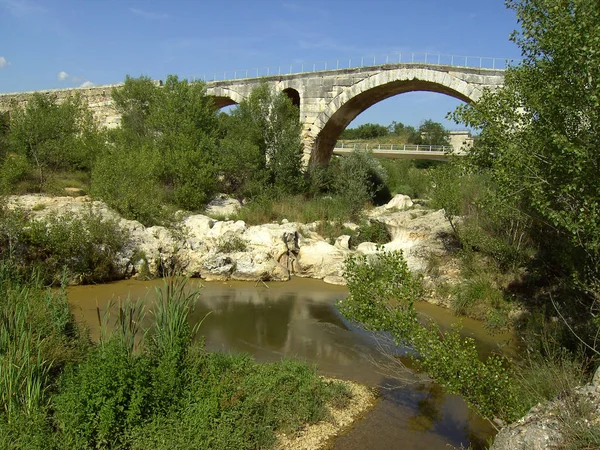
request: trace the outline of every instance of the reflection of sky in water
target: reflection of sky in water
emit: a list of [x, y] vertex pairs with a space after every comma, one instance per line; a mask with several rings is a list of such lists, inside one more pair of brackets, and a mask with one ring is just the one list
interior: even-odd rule
[[[286, 283], [272, 283], [269, 288], [251, 283], [206, 283], [192, 316], [193, 321], [205, 319], [200, 329], [208, 350], [238, 351], [250, 353], [260, 360], [270, 361], [288, 357], [300, 358], [317, 364], [319, 371], [325, 375], [357, 381], [372, 386], [381, 386], [382, 398], [374, 410], [354, 426], [350, 432], [336, 440], [335, 449], [394, 449], [443, 449], [447, 444], [468, 446], [469, 441], [477, 446], [490, 434], [490, 427], [471, 414], [459, 397], [445, 395], [439, 386], [426, 382], [401, 363], [410, 361], [393, 356], [404, 352], [346, 322], [336, 310], [335, 302], [347, 294], [344, 288], [330, 286], [316, 280], [296, 280]], [[78, 287], [70, 290], [69, 299], [75, 304], [74, 313], [89, 323], [94, 335], [95, 296], [101, 306], [114, 294], [125, 297], [130, 290], [133, 296], [141, 296], [152, 286], [162, 284], [156, 281], [148, 283], [129, 281], [107, 285]], [[448, 321], [441, 310], [434, 313]]]

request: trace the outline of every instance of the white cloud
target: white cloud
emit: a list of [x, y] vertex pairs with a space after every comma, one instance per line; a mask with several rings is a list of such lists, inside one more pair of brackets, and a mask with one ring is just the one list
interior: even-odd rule
[[58, 73], [57, 78], [60, 81], [65, 81], [69, 79], [69, 75], [67, 72], [63, 71], [62, 71]]
[[7, 61], [5, 57], [1, 56], [0, 57], [0, 69], [4, 68], [10, 65], [11, 63], [8, 61]]
[[162, 20], [167, 19], [171, 16], [165, 13], [158, 13], [144, 10], [135, 8], [129, 8], [130, 12], [134, 13], [133, 14], [146, 19], [153, 20]]
[[94, 83], [90, 81], [86, 81], [82, 83], [80, 87], [86, 88], [87, 87], [91, 87], [95, 84]]

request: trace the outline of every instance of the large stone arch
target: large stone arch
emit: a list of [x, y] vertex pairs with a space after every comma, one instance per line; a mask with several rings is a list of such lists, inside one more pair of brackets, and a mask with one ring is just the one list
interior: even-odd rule
[[480, 87], [466, 82], [446, 72], [423, 68], [418, 69], [398, 68], [377, 73], [345, 89], [332, 99], [311, 125], [306, 140], [310, 150], [310, 163], [327, 163], [331, 157], [336, 142], [340, 134], [354, 118], [371, 106], [387, 98], [403, 93], [415, 91], [427, 91], [445, 94], [469, 103], [475, 101], [483, 94]]
[[221, 87], [215, 87], [211, 88], [209, 87], [206, 92], [208, 96], [213, 97], [215, 104], [218, 109], [231, 105], [238, 104], [245, 99], [245, 97], [233, 89]]

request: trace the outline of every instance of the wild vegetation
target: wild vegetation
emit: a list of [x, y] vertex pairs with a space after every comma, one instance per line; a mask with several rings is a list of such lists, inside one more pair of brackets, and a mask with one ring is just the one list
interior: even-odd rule
[[380, 143], [438, 145], [450, 146], [449, 134], [442, 124], [428, 119], [422, 122], [418, 128], [398, 122], [393, 121], [388, 127], [378, 124], [367, 123], [354, 128], [348, 128], [343, 131], [339, 139], [346, 141], [365, 141], [374, 140]]
[[258, 364], [247, 356], [204, 352], [201, 340], [195, 338], [199, 328], [188, 325], [188, 314], [193, 308], [197, 293], [187, 288], [184, 280], [167, 279], [152, 310], [154, 324], [147, 331], [139, 328], [145, 314], [143, 301], [119, 303], [116, 318], [111, 310], [97, 313], [103, 327], [101, 342], [93, 345], [85, 331], [73, 321], [64, 290], [44, 290], [40, 277], [24, 279], [13, 261], [3, 260], [0, 264], [0, 388], [2, 407], [0, 411], [0, 447], [7, 449], [142, 448], [269, 448], [276, 442], [275, 432], [293, 432], [303, 425], [326, 418], [325, 405], [332, 402], [342, 407], [349, 398], [345, 386], [321, 380], [312, 366], [287, 359], [278, 363]]
[[[201, 85], [171, 76], [161, 88], [145, 77], [130, 78], [111, 94], [122, 117], [121, 128], [100, 131], [78, 96], [58, 105], [52, 97], [37, 95], [0, 127], [0, 186], [4, 193], [63, 192], [65, 186], [76, 187], [104, 201], [123, 215], [150, 224], [165, 223], [176, 209], [200, 210], [216, 191], [248, 201], [237, 217], [253, 224], [285, 219], [302, 222], [322, 221], [317, 231], [329, 239], [349, 233], [355, 245], [362, 239], [385, 242], [382, 228], [363, 219], [363, 207], [384, 202], [394, 193], [408, 194], [429, 206], [442, 209], [453, 230], [456, 255], [460, 259], [461, 281], [451, 286], [438, 286], [438, 294], [448, 295], [455, 313], [484, 319], [491, 332], [514, 326], [524, 358], [518, 363], [497, 355], [481, 360], [472, 340], [462, 337], [459, 328], [444, 332], [431, 322], [421, 323], [413, 305], [424, 293], [421, 279], [408, 271], [401, 254], [384, 252], [376, 257], [351, 257], [345, 266], [350, 297], [340, 306], [345, 315], [373, 330], [391, 332], [397, 342], [411, 347], [421, 368], [452, 392], [460, 394], [484, 416], [512, 422], [537, 402], [559, 395], [588, 380], [598, 364], [600, 277], [600, 182], [597, 176], [600, 144], [600, 3], [586, 0], [567, 0], [560, 8], [547, 0], [509, 0], [507, 5], [515, 11], [521, 28], [511, 37], [522, 49], [524, 61], [506, 71], [504, 87], [453, 113], [455, 120], [480, 131], [470, 155], [447, 164], [377, 161], [366, 151], [333, 161], [326, 167], [312, 166], [302, 173], [299, 113], [286, 96], [262, 86], [229, 115], [218, 114]], [[174, 336], [153, 328], [143, 346], [133, 350], [131, 321], [124, 321], [98, 345], [92, 345], [69, 315], [63, 292], [42, 292], [41, 287], [73, 275], [89, 282], [111, 279], [110, 255], [117, 251], [125, 236], [111, 223], [93, 215], [33, 222], [21, 213], [0, 210], [0, 283], [4, 295], [0, 298], [0, 380], [3, 404], [0, 439], [8, 447], [112, 446], [117, 448], [184, 447], [195, 439], [211, 439], [215, 447], [237, 446], [243, 441], [252, 448], [272, 444], [272, 429], [289, 429], [322, 416], [322, 404], [338, 389], [316, 379], [313, 369], [293, 362], [261, 367], [244, 357], [205, 354], [194, 339], [185, 319], [192, 302], [178, 290], [167, 290], [160, 320], [178, 324]], [[388, 127], [370, 123], [344, 132], [342, 139], [393, 139], [409, 143], [446, 143], [447, 133], [429, 120], [417, 129], [394, 122]], [[575, 405], [565, 427], [573, 431], [573, 449], [598, 444], [598, 432], [576, 428], [586, 405]], [[277, 382], [283, 397], [267, 401], [261, 394]], [[230, 251], [245, 251], [245, 242], [222, 243]], [[357, 233], [343, 227], [348, 219], [360, 224]], [[127, 314], [138, 314], [138, 306], [128, 304]], [[245, 416], [247, 429], [233, 420]], [[25, 432], [35, 423], [36, 434]]]
[[[523, 313], [514, 321], [524, 359], [518, 363], [495, 355], [482, 362], [469, 338], [461, 338], [457, 330], [442, 332], [433, 324], [420, 325], [413, 307], [419, 282], [404, 269], [403, 255], [384, 253], [372, 259], [352, 257], [346, 266], [350, 296], [341, 309], [349, 317], [364, 324], [369, 329], [389, 331], [401, 343], [414, 349], [421, 367], [452, 392], [459, 393], [487, 418], [513, 421], [538, 402], [555, 398], [588, 381], [598, 365], [598, 309], [600, 297], [598, 213], [600, 206], [600, 186], [597, 178], [600, 118], [597, 107], [600, 96], [600, 4], [583, 0], [572, 0], [559, 7], [545, 0], [511, 0], [506, 4], [516, 12], [521, 29], [511, 37], [522, 49], [524, 61], [506, 71], [505, 86], [496, 92], [486, 92], [480, 101], [460, 107], [453, 115], [456, 120], [481, 131], [469, 156], [432, 170], [431, 206], [443, 208], [457, 240], [464, 281], [452, 287], [443, 287], [456, 312], [486, 319], [491, 330], [511, 324], [507, 311], [519, 307]], [[560, 417], [566, 448], [597, 448], [600, 444], [600, 427], [592, 423], [582, 426], [588, 406], [577, 403]], [[386, 266], [394, 267], [394, 273], [384, 273]]]

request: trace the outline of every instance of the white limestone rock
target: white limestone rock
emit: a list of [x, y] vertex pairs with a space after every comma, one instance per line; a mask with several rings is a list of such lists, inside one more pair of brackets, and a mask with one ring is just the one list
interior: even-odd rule
[[205, 212], [210, 215], [226, 217], [232, 216], [236, 214], [242, 206], [239, 200], [232, 198], [225, 194], [217, 194], [208, 204], [205, 209]]
[[305, 239], [301, 243], [295, 266], [297, 276], [316, 278], [321, 279], [327, 276], [343, 276], [344, 261], [348, 253], [325, 242], [320, 240], [318, 241]]
[[412, 207], [413, 203], [410, 197], [406, 195], [400, 194], [396, 194], [384, 207], [386, 210], [395, 209], [403, 210]]

